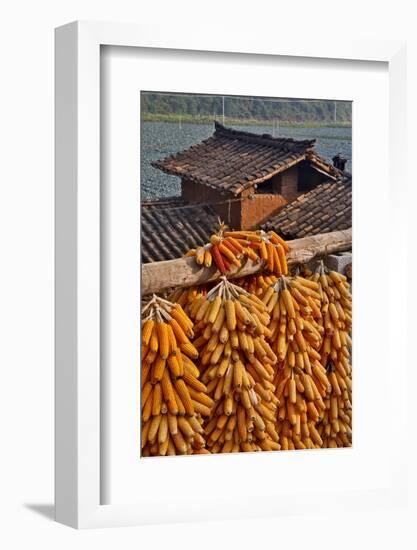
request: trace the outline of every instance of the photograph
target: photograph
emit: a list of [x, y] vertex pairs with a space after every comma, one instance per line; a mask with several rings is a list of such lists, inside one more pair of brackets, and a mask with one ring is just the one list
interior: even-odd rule
[[342, 448], [352, 447], [352, 102], [328, 99], [244, 96], [140, 91], [140, 164], [141, 276], [142, 292], [140, 308], [141, 322], [140, 410], [141, 436], [137, 454], [142, 457]]

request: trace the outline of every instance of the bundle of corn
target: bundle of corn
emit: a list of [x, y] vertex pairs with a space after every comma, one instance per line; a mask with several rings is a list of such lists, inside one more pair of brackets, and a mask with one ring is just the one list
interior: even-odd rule
[[212, 235], [209, 243], [194, 249], [189, 250], [185, 255], [187, 257], [194, 256], [197, 264], [206, 267], [211, 267], [213, 260], [221, 273], [224, 274], [230, 271], [233, 265], [238, 268], [241, 266], [241, 260], [245, 255], [245, 248], [236, 240], [232, 237], [225, 237], [225, 224], [220, 222], [220, 227], [217, 233]]
[[168, 296], [168, 300], [177, 304], [181, 306], [186, 313], [188, 313], [191, 306], [196, 300], [203, 296], [207, 293], [207, 285], [203, 285], [198, 287], [180, 288], [175, 290]]
[[256, 231], [224, 231], [224, 238], [232, 239], [243, 247], [244, 251], [244, 255], [253, 261], [263, 261], [267, 271], [276, 275], [286, 275], [288, 271], [286, 256], [289, 250], [287, 243], [277, 234], [273, 231], [266, 232], [261, 229]]
[[226, 231], [224, 223], [221, 223], [219, 231], [211, 236], [210, 242], [195, 249], [192, 249], [185, 254], [186, 257], [194, 256], [197, 264], [206, 267], [210, 267], [214, 261], [219, 271], [223, 274], [229, 273], [233, 266], [239, 269], [243, 258], [248, 258], [255, 262], [264, 261], [266, 269], [270, 272], [279, 275], [288, 273], [286, 254], [289, 249], [287, 243], [278, 235], [273, 231], [266, 232], [262, 230], [254, 231]]
[[207, 388], [199, 379], [199, 370], [193, 362], [198, 356], [198, 352], [189, 339], [194, 336], [193, 324], [180, 305], [172, 303], [154, 295], [142, 311], [142, 369], [141, 373], [142, 431], [142, 456], [186, 454], [200, 454], [206, 452], [202, 417], [209, 415], [213, 403], [207, 394]]
[[345, 276], [335, 271], [327, 271], [321, 261], [316, 273], [311, 278], [318, 284], [321, 297], [321, 305], [322, 317], [320, 321], [324, 332], [324, 339], [320, 350], [321, 362], [325, 367], [331, 387], [330, 395], [324, 400], [325, 408], [318, 430], [323, 440], [323, 447], [344, 447], [351, 446], [352, 434], [352, 381], [351, 350], [352, 304], [350, 287]]
[[257, 296], [262, 296], [267, 288], [268, 288], [272, 285], [277, 281], [277, 277], [272, 274], [259, 273], [240, 278], [235, 280], [235, 284], [243, 288], [249, 292]]
[[272, 286], [265, 291], [262, 300], [272, 317], [269, 327], [270, 331], [269, 340], [278, 360], [274, 375], [275, 395], [280, 401], [277, 420], [277, 430], [280, 436], [280, 442], [283, 450], [293, 449], [318, 448], [323, 444], [322, 438], [316, 427], [317, 422], [322, 418], [325, 410], [325, 400], [330, 390], [330, 386], [325, 369], [322, 365], [320, 351], [323, 339], [323, 329], [316, 319], [321, 317], [319, 287], [316, 282], [297, 276], [292, 278], [282, 277]]
[[265, 339], [268, 332], [269, 316], [263, 303], [255, 296], [222, 277], [221, 281], [206, 295], [197, 300], [190, 309], [190, 315], [195, 321], [195, 330], [198, 337], [193, 343], [200, 352], [199, 363], [202, 382], [207, 385], [208, 394], [212, 397], [215, 403], [210, 419], [205, 422], [205, 430], [207, 446], [211, 453], [268, 450], [279, 450], [279, 439], [275, 426], [276, 409], [278, 402], [273, 392], [274, 388], [272, 382], [276, 357]]

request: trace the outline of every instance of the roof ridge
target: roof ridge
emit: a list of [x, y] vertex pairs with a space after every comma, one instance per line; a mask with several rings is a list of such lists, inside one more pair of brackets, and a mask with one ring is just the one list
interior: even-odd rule
[[237, 139], [241, 139], [264, 144], [269, 145], [282, 147], [284, 144], [301, 146], [307, 148], [311, 147], [316, 143], [316, 139], [297, 140], [289, 137], [274, 137], [270, 134], [265, 133], [261, 134], [235, 129], [236, 128], [227, 127], [215, 120], [214, 122], [215, 130], [214, 134], [230, 137]]

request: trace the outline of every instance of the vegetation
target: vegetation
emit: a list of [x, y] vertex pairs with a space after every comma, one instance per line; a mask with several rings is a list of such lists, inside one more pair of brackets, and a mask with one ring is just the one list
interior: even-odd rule
[[[276, 119], [281, 126], [295, 125], [314, 126], [326, 124], [338, 126], [351, 124], [351, 103], [347, 102], [322, 100], [287, 100], [267, 98], [248, 98], [225, 96], [225, 116], [228, 124], [234, 125], [241, 124], [258, 124]], [[142, 92], [141, 97], [141, 104], [142, 120], [176, 122], [181, 118], [181, 122], [208, 123], [214, 119], [221, 120], [223, 111], [223, 101], [221, 96], [204, 96]], [[336, 121], [335, 118], [335, 105], [336, 107]]]

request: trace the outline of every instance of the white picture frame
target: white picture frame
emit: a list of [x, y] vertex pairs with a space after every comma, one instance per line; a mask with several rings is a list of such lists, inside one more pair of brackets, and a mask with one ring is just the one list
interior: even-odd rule
[[[56, 521], [78, 528], [117, 526], [190, 519], [209, 519], [244, 516], [246, 512], [237, 499], [232, 513], [228, 512], [221, 498], [190, 515], [186, 506], [173, 501], [169, 494], [160, 494], [160, 502], [166, 499], [164, 510], [132, 504], [101, 504], [101, 483], [100, 360], [100, 269], [100, 53], [101, 45], [249, 54], [342, 60], [387, 62], [389, 74], [389, 130], [390, 190], [396, 208], [393, 214], [401, 224], [399, 200], [405, 181], [404, 167], [405, 135], [405, 43], [381, 40], [329, 43], [324, 40], [298, 39], [293, 42], [275, 37], [253, 35], [249, 37], [233, 32], [217, 36], [204, 28], [184, 36], [177, 34], [174, 29], [107, 23], [76, 22], [56, 29], [56, 360]], [[384, 490], [363, 490], [354, 494], [340, 493], [337, 498], [348, 506], [385, 505], [403, 500], [406, 480], [403, 473], [388, 471]], [[283, 503], [265, 502], [257, 507], [256, 515], [277, 514], [313, 506], [318, 510], [328, 504], [328, 495], [304, 492], [300, 488]], [[389, 301], [390, 315], [400, 320], [405, 318], [404, 305], [397, 301]], [[405, 384], [406, 362], [399, 357], [396, 381], [400, 392]], [[389, 464], [401, 457], [403, 433], [399, 427], [397, 446], [390, 456]], [[399, 425], [405, 416], [405, 409], [399, 408], [393, 412]], [[393, 237], [387, 236], [387, 248], [394, 251], [395, 243]], [[396, 254], [405, 255], [405, 250], [399, 249]]]

